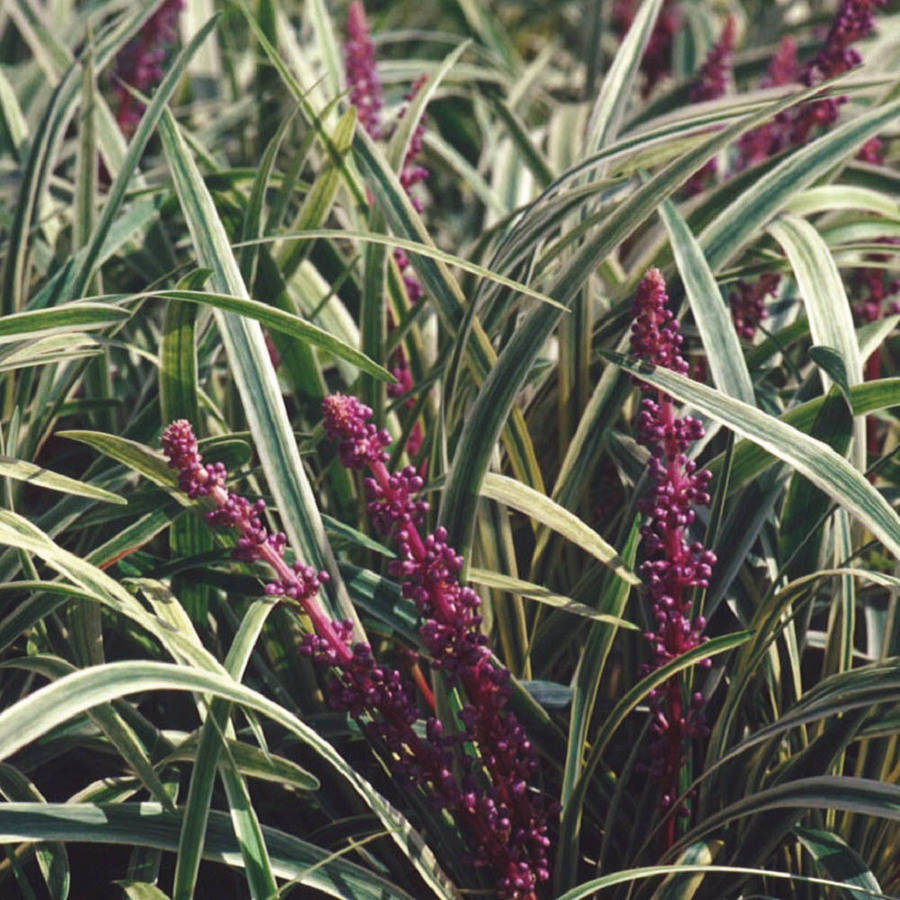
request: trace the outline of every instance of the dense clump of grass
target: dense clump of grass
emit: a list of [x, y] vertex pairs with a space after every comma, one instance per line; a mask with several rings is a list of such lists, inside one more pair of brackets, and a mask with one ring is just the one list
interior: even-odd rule
[[900, 7], [884, 0], [794, 3], [652, 0], [578, 4], [238, 2], [9, 2], [0, 9], [0, 474], [5, 478], [0, 523], [0, 831], [0, 897], [565, 897], [676, 898], [896, 896], [899, 892], [900, 724], [897, 323]]

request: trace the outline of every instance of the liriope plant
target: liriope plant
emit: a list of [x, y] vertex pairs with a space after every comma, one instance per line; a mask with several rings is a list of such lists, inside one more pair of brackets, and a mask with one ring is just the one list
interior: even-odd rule
[[0, 249], [3, 508], [0, 512], [0, 820], [2, 897], [463, 897], [889, 897], [898, 894], [898, 552], [896, 183], [900, 9], [890, 2], [855, 0], [786, 6], [749, 0], [621, 0], [608, 4], [340, 3], [10, 2], [0, 12]]

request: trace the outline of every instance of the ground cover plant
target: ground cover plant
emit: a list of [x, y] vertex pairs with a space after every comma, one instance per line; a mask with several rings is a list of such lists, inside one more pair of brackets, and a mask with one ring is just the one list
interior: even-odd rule
[[900, 5], [884, 0], [618, 0], [582, 3], [245, 0], [9, 0], [0, 7], [0, 797], [0, 897], [257, 898], [859, 898], [900, 896], [899, 436]]

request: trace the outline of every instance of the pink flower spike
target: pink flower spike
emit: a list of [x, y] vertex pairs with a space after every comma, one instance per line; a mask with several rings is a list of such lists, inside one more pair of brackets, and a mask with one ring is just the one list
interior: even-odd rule
[[[730, 77], [731, 59], [735, 35], [735, 24], [733, 16], [729, 16], [724, 26], [719, 41], [712, 47], [691, 88], [689, 96], [692, 102], [699, 102], [717, 99], [726, 93]], [[713, 157], [688, 179], [684, 189], [685, 195], [689, 197], [701, 192], [711, 178], [715, 176], [718, 169], [717, 160]]]
[[403, 596], [415, 603], [423, 619], [418, 632], [434, 667], [444, 672], [450, 684], [462, 686], [469, 701], [459, 714], [466, 730], [458, 738], [475, 743], [491, 784], [480, 790], [475, 779], [462, 793], [441, 798], [441, 804], [467, 823], [475, 864], [493, 867], [498, 897], [514, 900], [533, 900], [538, 883], [548, 879], [548, 819], [554, 810], [538, 796], [527, 790], [527, 783], [538, 770], [533, 745], [508, 707], [509, 671], [494, 664], [481, 631], [480, 597], [458, 579], [464, 560], [448, 543], [446, 530], [440, 527], [424, 537], [419, 530], [429, 506], [418, 497], [425, 484], [412, 466], [390, 474], [384, 464], [383, 444], [378, 443], [378, 452], [357, 451], [354, 443], [380, 434], [369, 420], [372, 410], [350, 397], [334, 395], [323, 402], [326, 432], [339, 443], [344, 464], [357, 469], [366, 464], [372, 473], [365, 481], [369, 513], [379, 533], [394, 536], [400, 554], [388, 564], [388, 573], [400, 582]]
[[775, 54], [769, 64], [766, 75], [761, 81], [761, 87], [781, 86], [793, 83], [798, 80], [799, 67], [798, 66], [796, 42], [792, 36], [786, 35], [781, 40]]
[[353, 0], [348, 9], [347, 22], [347, 40], [344, 46], [346, 78], [350, 93], [350, 102], [357, 108], [358, 120], [371, 138], [378, 139], [381, 135], [380, 115], [383, 104], [382, 86], [376, 70], [375, 53], [362, 0]]
[[183, 0], [164, 0], [146, 21], [140, 30], [116, 57], [112, 88], [116, 103], [116, 119], [123, 134], [130, 138], [134, 132], [143, 112], [143, 104], [133, 96], [129, 87], [147, 94], [162, 81], [163, 73], [162, 64], [166, 57], [169, 47], [176, 41], [178, 16], [184, 5]]
[[[637, 424], [637, 440], [651, 451], [648, 470], [651, 487], [638, 506], [647, 519], [641, 529], [644, 557], [640, 570], [646, 584], [651, 618], [656, 627], [644, 635], [651, 648], [651, 661], [641, 668], [644, 675], [703, 643], [704, 618], [691, 619], [691, 591], [708, 587], [716, 556], [697, 542], [689, 541], [689, 530], [696, 517], [695, 507], [709, 505], [709, 474], [686, 457], [691, 443], [704, 436], [702, 424], [691, 416], [676, 418], [672, 398], [638, 380], [644, 393]], [[649, 772], [659, 783], [660, 812], [669, 813], [662, 839], [665, 850], [674, 842], [676, 816], [688, 813], [685, 805], [674, 807], [688, 740], [706, 735], [700, 701], [695, 697], [687, 710], [683, 708], [681, 679], [676, 675], [650, 696], [651, 728], [656, 738], [651, 746]], [[632, 354], [650, 363], [685, 375], [688, 366], [682, 355], [680, 327], [667, 306], [665, 284], [659, 271], [652, 268], [640, 282], [633, 306]]]
[[733, 16], [729, 16], [724, 26], [718, 42], [711, 49], [690, 90], [690, 98], [693, 103], [717, 99], [726, 93], [730, 72], [735, 35], [735, 22]]

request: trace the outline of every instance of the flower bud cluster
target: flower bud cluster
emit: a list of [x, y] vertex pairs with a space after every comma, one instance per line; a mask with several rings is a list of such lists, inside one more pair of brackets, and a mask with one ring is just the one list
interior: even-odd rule
[[729, 295], [729, 304], [736, 329], [739, 336], [749, 341], [753, 339], [759, 323], [767, 317], [764, 298], [777, 292], [781, 279], [780, 273], [767, 273], [754, 281], [739, 281], [734, 291]]
[[[791, 37], [784, 38], [769, 67], [767, 76], [760, 84], [764, 87], [789, 84], [796, 82], [811, 87], [843, 74], [861, 63], [862, 57], [852, 44], [870, 33], [874, 25], [874, 12], [887, 0], [841, 0], [840, 6], [832, 22], [825, 40], [816, 55], [800, 68], [797, 63], [795, 43]], [[790, 146], [805, 143], [815, 129], [828, 127], [837, 120], [840, 107], [848, 98], [839, 95], [808, 102], [799, 107], [783, 111], [775, 120], [747, 133], [740, 139], [736, 170], [759, 163]], [[877, 163], [882, 161], [883, 149], [880, 139], [872, 138], [861, 148], [860, 159]]]
[[[640, 571], [646, 583], [653, 628], [644, 635], [651, 649], [651, 660], [641, 669], [644, 675], [702, 644], [705, 622], [701, 616], [692, 618], [691, 591], [707, 587], [716, 556], [701, 544], [688, 538], [697, 507], [709, 504], [708, 484], [711, 475], [686, 457], [690, 444], [704, 436], [702, 424], [691, 416], [676, 418], [672, 398], [640, 381], [644, 394], [637, 424], [637, 439], [652, 453], [648, 467], [651, 487], [638, 506], [647, 519], [641, 530], [644, 558]], [[696, 694], [685, 709], [681, 677], [674, 676], [649, 696], [654, 736], [649, 771], [660, 782], [660, 810], [686, 815], [685, 804], [673, 810], [688, 741], [708, 734], [702, 714], [702, 696]], [[682, 334], [669, 308], [665, 285], [659, 270], [650, 269], [639, 284], [633, 307], [632, 353], [647, 362], [685, 375], [689, 366], [681, 354]], [[668, 818], [663, 841], [668, 848], [674, 839], [674, 816]]]
[[[425, 130], [424, 121], [420, 118], [411, 136], [400, 174], [400, 182], [416, 211], [421, 213], [424, 207], [421, 200], [412, 194], [412, 189], [428, 177], [428, 170], [418, 161], [423, 149], [423, 141]], [[402, 119], [406, 114], [410, 104], [426, 82], [427, 77], [423, 74], [414, 83], [405, 96], [406, 104], [399, 112], [398, 119]]]
[[[419, 531], [428, 505], [417, 498], [424, 484], [411, 466], [395, 474], [389, 473], [379, 452], [353, 457], [368, 467], [371, 475], [365, 481], [369, 512], [380, 534], [394, 538], [400, 554], [389, 565], [389, 574], [401, 582], [403, 595], [415, 603], [423, 619], [419, 632], [434, 668], [443, 671], [451, 684], [461, 686], [469, 700], [459, 714], [466, 730], [453, 739], [473, 742], [480, 756], [476, 764], [465, 753], [459, 758], [464, 772], [462, 818], [466, 822], [475, 864], [493, 868], [499, 897], [531, 898], [539, 883], [549, 878], [547, 821], [552, 811], [539, 795], [530, 790], [527, 783], [538, 772], [534, 747], [508, 706], [509, 672], [493, 662], [485, 637], [480, 631], [480, 597], [458, 579], [464, 561], [448, 543], [446, 531], [440, 527], [424, 537]], [[341, 447], [361, 434], [378, 433], [368, 421], [373, 412], [353, 398], [337, 394], [322, 402], [326, 433]], [[490, 783], [479, 788], [478, 770], [485, 772]]]
[[374, 139], [378, 139], [381, 135], [380, 117], [383, 104], [382, 86], [376, 70], [375, 53], [362, 0], [353, 0], [348, 9], [346, 29], [347, 39], [344, 45], [346, 78], [349, 89], [351, 104], [356, 107], [358, 120], [367, 133]]
[[138, 33], [117, 55], [112, 89], [115, 99], [116, 120], [122, 132], [128, 137], [133, 134], [140, 120], [144, 106], [129, 90], [134, 88], [145, 94], [161, 82], [163, 75], [162, 66], [169, 48], [176, 41], [178, 16], [184, 5], [184, 0], [165, 0], [146, 21]]
[[[676, 0], [664, 0], [640, 64], [640, 68], [644, 75], [644, 82], [642, 86], [642, 96], [646, 98], [661, 79], [671, 73], [674, 39], [680, 25], [680, 17]], [[620, 38], [624, 38], [631, 26], [635, 17], [639, 0], [616, 0], [612, 8], [611, 19], [613, 27]]]
[[[380, 115], [383, 104], [381, 84], [376, 71], [374, 48], [361, 0], [353, 0], [348, 12], [347, 27], [347, 41], [345, 45], [346, 77], [350, 90], [350, 101], [357, 109], [360, 123], [375, 141], [384, 136]], [[400, 174], [400, 181], [414, 208], [420, 213], [423, 208], [422, 200], [412, 193], [412, 188], [427, 178], [429, 172], [417, 161], [423, 149], [424, 123], [420, 120], [413, 131]], [[412, 376], [403, 348], [399, 346], [395, 349], [391, 372], [396, 382], [388, 387], [388, 396], [397, 397], [409, 394], [413, 386]], [[415, 305], [424, 296], [424, 292], [405, 251], [397, 247], [393, 252], [393, 257], [401, 275], [409, 303]], [[414, 458], [422, 447], [422, 432], [420, 424], [415, 422], [405, 449]], [[422, 75], [405, 96], [406, 104], [398, 113], [398, 120], [404, 116], [410, 103], [426, 80]], [[415, 407], [415, 398], [411, 396], [405, 401], [408, 409]], [[393, 329], [394, 323], [389, 312], [388, 325]]]
[[[738, 151], [734, 167], [736, 172], [761, 163], [780, 149], [782, 125], [780, 119], [774, 119], [742, 135], [738, 142]], [[768, 67], [766, 75], [760, 80], [760, 87], [775, 87], [795, 83], [799, 77], [799, 69], [796, 52], [797, 51], [795, 39], [789, 35], [783, 37]]]
[[[825, 40], [815, 57], [801, 68], [797, 62], [795, 41], [790, 36], [783, 38], [761, 82], [762, 87], [785, 85], [799, 81], [809, 87], [845, 72], [861, 63], [861, 56], [851, 44], [869, 33], [874, 25], [874, 11], [884, 0], [842, 0]], [[789, 146], [804, 143], [815, 127], [826, 127], [835, 121], [845, 97], [832, 97], [807, 103], [798, 108], [784, 111], [775, 119], [747, 133], [739, 140], [735, 171], [758, 164]], [[763, 298], [777, 289], [780, 276], [770, 273], [754, 283], [740, 282], [730, 299], [733, 317], [739, 334], [749, 340], [764, 315]], [[865, 143], [858, 156], [865, 161], [878, 164], [883, 158], [883, 143], [876, 136]], [[864, 320], [869, 316], [880, 317], [882, 301], [876, 296], [874, 303], [861, 302], [855, 309]], [[857, 284], [880, 281], [882, 275], [876, 270], [873, 278], [863, 268], [854, 275]]]
[[[725, 94], [728, 88], [735, 35], [735, 24], [733, 16], [729, 16], [724, 26], [719, 40], [710, 50], [705, 61], [690, 88], [689, 95], [691, 102], [702, 102], [717, 99]], [[692, 196], [702, 191], [706, 185], [715, 175], [718, 170], [717, 160], [713, 157], [687, 180], [684, 190], [686, 196]]]
[[[851, 275], [851, 295], [853, 299], [853, 310], [857, 320], [863, 323], [873, 322], [881, 318], [885, 313], [890, 314], [900, 313], [900, 278], [896, 278], [888, 267], [874, 267], [856, 268]], [[890, 256], [874, 252], [866, 257], [870, 262], [884, 264], [890, 262]], [[890, 245], [900, 244], [900, 238], [885, 237], [878, 240], [879, 243]]]
[[[874, 14], [876, 7], [885, 5], [886, 0], [842, 0], [825, 40], [815, 57], [804, 66], [800, 74], [800, 80], [804, 85], [811, 87], [844, 73], [860, 64], [863, 58], [851, 44], [869, 34], [874, 25]], [[810, 102], [793, 112], [788, 140], [793, 145], [805, 143], [813, 128], [830, 126], [838, 117], [840, 105], [847, 101], [845, 96], [838, 96]]]
[[261, 498], [254, 503], [226, 489], [227, 473], [222, 463], [204, 464], [191, 424], [185, 420], [175, 420], [164, 430], [161, 442], [169, 467], [177, 471], [179, 486], [192, 499], [206, 497], [214, 506], [206, 515], [206, 520], [212, 526], [237, 530], [238, 536], [232, 554], [233, 558], [249, 563], [260, 561], [265, 563], [275, 572], [275, 578], [264, 586], [268, 596], [285, 596], [298, 603], [311, 620], [315, 629], [331, 646], [338, 661], [345, 662], [351, 658], [351, 651], [334, 628], [315, 598], [322, 583], [328, 580], [327, 572], [319, 572], [297, 561], [290, 565], [283, 559], [288, 538], [282, 533], [268, 531], [263, 522], [266, 506]]

